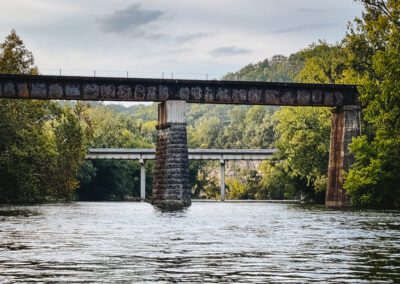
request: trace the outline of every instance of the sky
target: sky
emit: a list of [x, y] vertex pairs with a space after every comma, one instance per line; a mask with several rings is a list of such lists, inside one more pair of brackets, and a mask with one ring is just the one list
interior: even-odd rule
[[57, 74], [61, 68], [64, 75], [90, 75], [96, 70], [96, 76], [126, 76], [126, 70], [131, 77], [161, 77], [163, 71], [165, 77], [200, 79], [221, 77], [228, 72], [235, 71], [250, 63], [255, 63], [278, 54], [289, 55], [321, 39], [334, 43], [340, 40], [345, 35], [348, 22], [361, 15], [362, 6], [352, 0], [173, 0], [0, 0], [0, 42], [14, 28], [24, 41], [27, 48], [33, 52], [37, 65], [43, 74]]

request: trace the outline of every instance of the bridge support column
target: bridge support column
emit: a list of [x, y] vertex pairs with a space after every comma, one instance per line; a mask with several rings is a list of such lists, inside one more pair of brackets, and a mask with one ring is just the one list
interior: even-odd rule
[[146, 196], [146, 183], [145, 168], [145, 164], [143, 159], [140, 159], [140, 198], [141, 200], [145, 200]]
[[353, 137], [360, 135], [361, 128], [360, 111], [360, 107], [356, 106], [343, 106], [345, 107], [336, 108], [332, 113], [332, 125], [330, 143], [330, 150], [328, 172], [328, 182], [325, 205], [332, 208], [350, 206], [350, 201], [343, 187], [344, 180], [343, 173], [344, 171], [348, 171], [354, 160], [353, 155], [349, 153], [348, 147]]
[[221, 201], [225, 201], [225, 161], [221, 159], [220, 162], [220, 199]]
[[191, 189], [189, 185], [189, 168], [185, 112], [186, 110], [186, 101], [171, 100], [159, 104], [158, 111], [159, 120], [157, 125], [158, 133], [156, 148], [155, 165], [153, 187], [153, 198], [152, 203], [157, 207], [167, 210], [178, 210], [191, 205]]

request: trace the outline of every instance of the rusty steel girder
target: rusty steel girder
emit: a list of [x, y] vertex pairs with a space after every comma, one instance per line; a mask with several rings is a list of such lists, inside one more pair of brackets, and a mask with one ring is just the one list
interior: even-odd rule
[[238, 81], [153, 79], [127, 78], [87, 77], [28, 75], [20, 75], [0, 74], [0, 98], [25, 99], [38, 99], [108, 101], [148, 101], [161, 102], [169, 100], [184, 100], [189, 103], [232, 104], [259, 105], [313, 106], [339, 107], [349, 105], [359, 105], [357, 86], [350, 85], [281, 83]]

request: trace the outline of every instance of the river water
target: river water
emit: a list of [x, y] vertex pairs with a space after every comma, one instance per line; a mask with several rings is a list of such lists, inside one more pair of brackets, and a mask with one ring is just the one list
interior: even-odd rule
[[378, 211], [333, 211], [318, 207], [282, 204], [240, 203], [195, 203], [186, 211], [174, 213], [162, 213], [146, 203], [77, 203], [30, 207], [0, 207], [0, 283], [39, 282], [84, 283], [150, 283], [203, 282], [220, 283], [307, 283], [311, 282], [326, 283], [400, 283], [400, 212]]

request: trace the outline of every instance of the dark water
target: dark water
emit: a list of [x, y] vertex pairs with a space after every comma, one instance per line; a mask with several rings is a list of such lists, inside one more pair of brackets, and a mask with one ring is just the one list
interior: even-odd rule
[[75, 203], [75, 204], [12, 208], [0, 207], [0, 283], [37, 282], [115, 283], [148, 282], [172, 283], [176, 282], [287, 283], [341, 283], [345, 282], [358, 283], [400, 283], [400, 212], [353, 211], [349, 212], [329, 211], [322, 208], [272, 204], [195, 203], [187, 211], [178, 213], [163, 213], [144, 203]]

